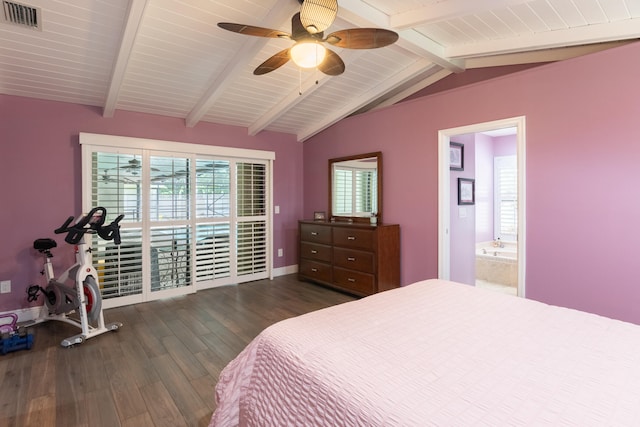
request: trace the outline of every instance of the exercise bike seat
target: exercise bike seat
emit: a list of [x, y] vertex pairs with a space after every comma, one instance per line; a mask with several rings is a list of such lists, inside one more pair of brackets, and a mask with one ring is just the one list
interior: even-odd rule
[[34, 249], [35, 249], [41, 252], [49, 250], [53, 248], [57, 247], [57, 245], [56, 241], [50, 238], [43, 238], [39, 239], [36, 239], [33, 244]]

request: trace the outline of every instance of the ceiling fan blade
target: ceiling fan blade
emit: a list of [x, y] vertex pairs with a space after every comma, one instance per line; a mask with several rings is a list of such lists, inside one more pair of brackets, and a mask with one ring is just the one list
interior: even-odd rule
[[398, 34], [389, 30], [374, 28], [356, 28], [337, 31], [328, 35], [325, 41], [334, 46], [352, 49], [363, 49], [380, 48], [395, 43], [398, 39]]
[[277, 53], [269, 58], [256, 68], [253, 73], [255, 75], [262, 75], [270, 72], [275, 70], [288, 62], [290, 58], [289, 52], [290, 48], [288, 48]]
[[332, 24], [336, 17], [338, 9], [338, 4], [337, 0], [303, 0], [300, 13], [300, 20], [305, 29], [311, 34], [321, 33], [325, 30]]
[[327, 52], [324, 60], [317, 68], [325, 74], [332, 76], [336, 76], [342, 74], [345, 70], [345, 65], [340, 56], [331, 50], [326, 48]]
[[288, 33], [282, 31], [266, 28], [242, 24], [230, 23], [223, 22], [216, 24], [221, 28], [233, 32], [246, 35], [262, 37], [273, 38], [281, 38], [290, 39], [291, 35]]

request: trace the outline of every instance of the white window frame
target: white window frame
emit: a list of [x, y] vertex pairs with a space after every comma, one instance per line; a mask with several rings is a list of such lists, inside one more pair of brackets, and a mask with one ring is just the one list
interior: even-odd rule
[[[266, 167], [266, 233], [267, 237], [266, 248], [267, 252], [266, 257], [267, 277], [273, 279], [273, 162], [275, 158], [275, 152], [259, 150], [204, 145], [171, 141], [97, 134], [81, 132], [79, 140], [82, 147], [82, 208], [84, 213], [92, 208], [92, 181], [91, 160], [92, 152], [99, 151], [106, 152], [139, 153], [143, 155], [143, 164], [148, 164], [150, 155], [181, 156], [195, 158], [195, 156], [225, 158], [231, 161], [233, 166], [238, 162], [252, 162], [265, 163]], [[198, 282], [195, 278], [195, 263], [192, 263], [191, 270], [192, 285], [165, 291], [159, 291], [150, 292], [149, 285], [143, 285], [143, 292], [139, 294], [103, 300], [103, 307], [108, 308], [148, 301], [155, 299], [195, 292], [199, 290], [231, 283], [236, 277], [228, 278], [228, 283], [222, 281], [212, 285], [208, 282]], [[143, 273], [148, 279], [150, 268], [148, 257], [143, 257]], [[145, 171], [143, 177], [143, 185], [149, 183], [148, 171]], [[148, 246], [149, 235], [143, 234], [143, 245]], [[252, 276], [242, 276], [243, 281], [248, 280], [253, 280]], [[143, 218], [143, 228], [147, 226], [147, 219]], [[235, 197], [235, 188], [232, 187], [232, 197]], [[140, 203], [145, 204], [149, 202], [143, 198]], [[196, 224], [194, 215], [192, 227]], [[123, 222], [122, 227], [127, 227]]]

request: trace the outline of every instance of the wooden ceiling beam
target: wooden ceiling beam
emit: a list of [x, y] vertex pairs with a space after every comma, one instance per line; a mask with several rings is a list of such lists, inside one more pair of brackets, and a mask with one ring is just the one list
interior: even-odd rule
[[[247, 39], [231, 60], [227, 63], [222, 72], [214, 74], [205, 92], [186, 117], [185, 122], [187, 127], [194, 127], [210, 109], [219, 98], [224, 93], [225, 89], [235, 83], [237, 78], [241, 73], [241, 69], [246, 68], [247, 66], [271, 39], [260, 37], [251, 37], [245, 36]], [[267, 28], [279, 28], [285, 25], [285, 20], [289, 24], [291, 17], [300, 7], [287, 0], [280, 0], [270, 11], [268, 15], [262, 20], [260, 26]]]
[[124, 27], [117, 57], [112, 71], [108, 90], [105, 99], [103, 110], [103, 117], [113, 117], [117, 104], [118, 98], [120, 91], [128, 65], [129, 60], [140, 26], [148, 0], [131, 0], [127, 12], [126, 23]]

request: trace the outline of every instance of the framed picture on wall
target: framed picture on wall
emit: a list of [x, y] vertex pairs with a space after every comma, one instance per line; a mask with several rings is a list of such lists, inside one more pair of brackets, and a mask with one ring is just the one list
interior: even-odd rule
[[460, 171], [464, 170], [464, 145], [460, 143], [450, 142], [450, 170]]
[[467, 178], [458, 178], [458, 205], [475, 205], [475, 180]]

